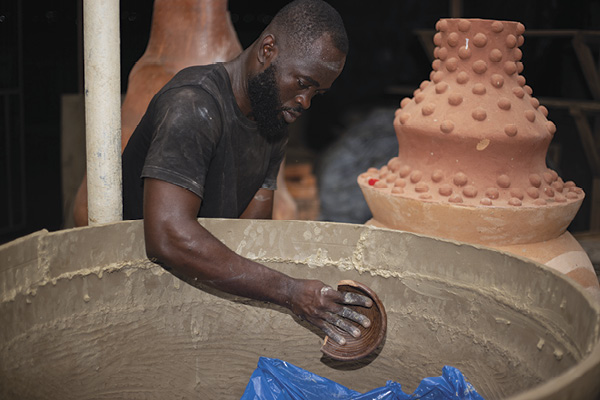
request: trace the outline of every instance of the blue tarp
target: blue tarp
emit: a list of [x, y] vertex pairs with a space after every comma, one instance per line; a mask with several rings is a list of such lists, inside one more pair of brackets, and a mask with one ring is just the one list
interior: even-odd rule
[[257, 369], [253, 372], [245, 391], [240, 400], [319, 400], [323, 399], [364, 400], [413, 400], [417, 399], [430, 400], [483, 400], [471, 384], [467, 382], [459, 370], [450, 366], [444, 366], [442, 370], [442, 376], [423, 379], [413, 394], [407, 394], [402, 391], [399, 383], [388, 381], [385, 386], [375, 389], [363, 394], [347, 388], [339, 384], [281, 360], [261, 357], [258, 362]]

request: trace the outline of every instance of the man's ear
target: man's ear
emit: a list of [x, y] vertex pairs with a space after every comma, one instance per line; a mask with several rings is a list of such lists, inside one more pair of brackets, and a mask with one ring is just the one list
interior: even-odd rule
[[259, 63], [264, 67], [268, 67], [275, 57], [278, 51], [275, 38], [273, 34], [267, 34], [262, 38], [258, 53], [257, 55]]

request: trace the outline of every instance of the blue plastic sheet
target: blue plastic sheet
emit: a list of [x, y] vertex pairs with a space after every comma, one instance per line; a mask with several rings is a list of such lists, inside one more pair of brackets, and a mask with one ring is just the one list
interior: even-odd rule
[[363, 393], [356, 392], [326, 378], [321, 377], [296, 366], [281, 360], [261, 357], [258, 362], [257, 369], [253, 372], [245, 391], [240, 400], [319, 400], [323, 399], [358, 400], [414, 400], [418, 399], [429, 400], [483, 400], [471, 384], [467, 382], [459, 370], [450, 366], [444, 366], [442, 370], [442, 376], [423, 379], [413, 394], [407, 394], [402, 391], [399, 383], [388, 381], [385, 386]]

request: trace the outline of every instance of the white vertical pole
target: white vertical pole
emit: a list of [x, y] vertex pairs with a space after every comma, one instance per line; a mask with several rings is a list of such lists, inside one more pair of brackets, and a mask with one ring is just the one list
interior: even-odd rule
[[84, 0], [84, 48], [85, 100], [88, 208], [88, 225], [96, 225], [122, 220], [121, 136], [120, 59], [119, 5], [119, 0]]

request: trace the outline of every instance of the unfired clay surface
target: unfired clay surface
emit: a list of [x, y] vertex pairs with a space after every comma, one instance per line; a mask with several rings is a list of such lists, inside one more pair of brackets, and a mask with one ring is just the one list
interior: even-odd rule
[[600, 309], [583, 290], [549, 268], [493, 250], [401, 232], [358, 225], [291, 221], [205, 220], [202, 224], [237, 253], [299, 278], [320, 279], [332, 286], [344, 278], [362, 282], [376, 292], [388, 311], [388, 333], [381, 349], [365, 359], [354, 362], [333, 361], [321, 355], [322, 334], [284, 309], [195, 287], [149, 262], [144, 256], [142, 223], [138, 221], [54, 232], [40, 232], [0, 247], [0, 399], [59, 399], [108, 398], [147, 399], [184, 398], [239, 399], [260, 356], [282, 359], [359, 391], [383, 386], [388, 378], [400, 382], [409, 394], [424, 377], [440, 375], [443, 364], [458, 367], [486, 399], [590, 399], [600, 392]]
[[571, 181], [565, 182], [545, 162], [548, 147], [556, 130], [554, 123], [547, 119], [548, 111], [535, 97], [523, 74], [522, 52], [519, 48], [524, 42], [525, 27], [519, 22], [473, 19], [441, 19], [436, 26], [434, 59], [429, 80], [423, 81], [412, 97], [403, 99], [395, 115], [394, 124], [399, 146], [398, 155], [380, 168], [371, 168], [357, 178], [373, 216], [371, 224], [490, 246], [515, 253], [552, 266], [562, 271], [571, 267], [570, 276], [587, 288], [600, 302], [600, 288], [591, 263], [575, 240], [560, 240], [561, 244], [570, 243], [565, 250], [578, 260], [561, 258], [553, 261], [546, 254], [551, 253], [558, 258], [553, 243], [560, 237], [572, 238], [566, 231], [584, 199], [584, 192]]
[[[505, 243], [528, 243], [556, 237], [562, 233], [577, 211], [584, 197], [583, 191], [572, 182], [564, 182], [557, 173], [546, 166], [545, 159], [548, 146], [556, 130], [555, 125], [547, 119], [548, 110], [535, 98], [523, 75], [522, 53], [519, 47], [523, 42], [524, 25], [508, 21], [442, 19], [436, 25], [434, 60], [429, 80], [422, 82], [412, 98], [403, 99], [394, 121], [400, 153], [380, 169], [372, 168], [357, 178], [369, 202], [375, 191], [388, 199], [388, 203], [410, 204], [411, 200], [428, 204], [440, 213], [456, 213], [458, 217], [466, 206], [484, 218], [510, 219], [509, 226], [504, 227]], [[377, 211], [371, 208], [377, 220], [387, 226], [402, 229], [419, 221], [407, 219], [394, 226], [394, 221]], [[512, 223], [525, 219], [534, 227], [525, 231]], [[447, 229], [462, 229], [458, 218], [455, 225]], [[532, 237], [531, 231], [538, 231], [538, 237]], [[495, 243], [498, 239], [489, 239], [487, 243]]]
[[227, 7], [227, 0], [154, 0], [152, 23], [149, 41], [146, 50], [130, 72], [127, 92], [122, 109], [122, 148], [123, 150], [140, 120], [154, 94], [178, 72], [182, 69], [194, 65], [202, 65], [227, 61], [241, 53], [242, 48], [230, 19]]

